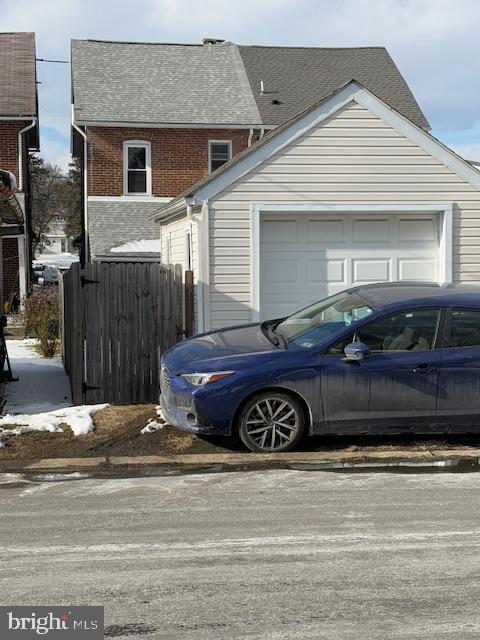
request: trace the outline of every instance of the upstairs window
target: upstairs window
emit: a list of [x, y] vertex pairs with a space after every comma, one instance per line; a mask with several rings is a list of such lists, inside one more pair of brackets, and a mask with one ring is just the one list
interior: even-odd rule
[[211, 173], [230, 160], [232, 156], [232, 145], [231, 141], [209, 141], [209, 170]]
[[124, 193], [127, 195], [151, 195], [151, 151], [149, 142], [137, 141], [124, 142]]

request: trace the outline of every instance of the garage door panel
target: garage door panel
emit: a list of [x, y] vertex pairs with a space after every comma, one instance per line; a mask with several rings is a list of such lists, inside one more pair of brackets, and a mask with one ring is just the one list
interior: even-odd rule
[[405, 218], [403, 219], [399, 219], [398, 224], [399, 231], [398, 235], [399, 241], [415, 242], [413, 243], [429, 241], [436, 244], [438, 240], [438, 226], [435, 218], [419, 219], [411, 219]]
[[377, 282], [387, 282], [393, 280], [392, 267], [391, 260], [387, 258], [383, 259], [355, 258], [352, 261], [352, 267], [353, 271], [352, 278], [354, 284], [367, 284]]
[[309, 284], [326, 284], [330, 283], [335, 284], [346, 284], [346, 260], [338, 259], [308, 259], [307, 264], [307, 280]]
[[338, 242], [345, 243], [345, 222], [341, 219], [328, 219], [324, 220], [307, 220], [307, 243], [309, 244], [313, 243]]
[[275, 254], [276, 256], [265, 259], [263, 267], [263, 280], [266, 285], [278, 283], [280, 284], [287, 283], [295, 284], [299, 282], [299, 260], [296, 258], [282, 258]]
[[289, 244], [298, 242], [298, 230], [297, 232], [298, 222], [294, 219], [292, 220], [286, 219], [280, 220], [267, 220], [262, 223], [262, 243], [266, 244], [289, 243]]
[[391, 223], [390, 219], [353, 219], [353, 242], [365, 242], [374, 243], [383, 242], [383, 243], [391, 241]]
[[433, 258], [429, 260], [427, 259], [404, 259], [402, 258], [398, 260], [398, 266], [399, 280], [407, 280], [422, 281], [429, 280], [434, 281], [436, 280], [437, 266], [437, 261]]
[[280, 214], [270, 214], [261, 220], [260, 235], [260, 314], [263, 319], [284, 316], [327, 296], [332, 295], [354, 285], [401, 280], [419, 280], [436, 281], [438, 277], [438, 221], [436, 215], [367, 215], [316, 215], [299, 213], [285, 218]]

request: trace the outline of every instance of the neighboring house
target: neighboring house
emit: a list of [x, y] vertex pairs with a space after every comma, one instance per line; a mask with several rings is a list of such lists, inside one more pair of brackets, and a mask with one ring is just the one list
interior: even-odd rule
[[[199, 45], [131, 43], [84, 40], [72, 40], [72, 105], [73, 153], [81, 159], [83, 174], [84, 238], [88, 256], [94, 260], [158, 260], [160, 246], [151, 243], [158, 235], [158, 227], [153, 223], [152, 214], [162, 205], [248, 148], [263, 136], [354, 77], [392, 107], [423, 129], [429, 126], [404, 80], [386, 50], [380, 47], [333, 49], [322, 48], [242, 46], [220, 40], [206, 39]], [[192, 242], [197, 229], [193, 225], [192, 236], [165, 238], [163, 261], [170, 259]]]
[[480, 282], [480, 172], [430, 135], [416, 109], [409, 112], [357, 81], [352, 80], [281, 126], [241, 154], [161, 208], [154, 217], [160, 224], [163, 256], [186, 267], [192, 264], [195, 272], [197, 325], [198, 331], [282, 316], [353, 285], [400, 280], [421, 280], [441, 282]]
[[3, 271], [2, 294], [3, 300], [8, 300], [13, 293], [19, 293], [22, 297], [26, 295], [29, 286], [30, 256], [30, 209], [28, 159], [29, 151], [39, 151], [38, 103], [37, 96], [35, 38], [35, 33], [0, 33], [0, 170], [10, 171], [15, 177], [18, 191], [15, 195], [23, 210], [25, 221], [23, 226], [13, 225], [0, 227], [0, 233], [2, 240], [2, 261]]
[[65, 231], [65, 217], [61, 215], [57, 215], [50, 224], [47, 232], [43, 234], [42, 240], [42, 244], [44, 248], [44, 253], [51, 253], [55, 254], [64, 253], [70, 250], [70, 243]]

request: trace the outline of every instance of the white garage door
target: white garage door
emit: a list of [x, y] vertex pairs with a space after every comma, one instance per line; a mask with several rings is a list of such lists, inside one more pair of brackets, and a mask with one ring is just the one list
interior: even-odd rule
[[428, 214], [384, 215], [348, 215], [262, 214], [260, 236], [260, 314], [262, 319], [281, 317], [308, 305], [317, 300], [354, 285], [401, 280], [413, 280], [434, 281], [438, 280], [439, 233], [437, 216]]

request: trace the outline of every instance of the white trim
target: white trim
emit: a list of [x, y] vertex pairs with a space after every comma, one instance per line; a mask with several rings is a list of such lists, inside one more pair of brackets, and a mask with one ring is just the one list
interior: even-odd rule
[[[262, 127], [265, 129], [274, 129], [277, 125], [264, 125], [260, 122], [256, 123], [234, 124], [235, 123], [179, 123], [157, 122], [115, 122], [105, 121], [83, 120], [75, 119], [75, 124], [79, 126], [113, 127], [118, 128], [173, 128], [196, 129], [240, 130], [258, 129]], [[20, 120], [25, 119], [30, 119], [30, 116], [25, 118], [15, 118]]]
[[202, 252], [202, 268], [201, 289], [203, 289], [202, 304], [200, 310], [203, 321], [203, 331], [209, 331], [211, 328], [211, 299], [210, 276], [210, 239], [209, 204], [206, 202], [202, 205], [201, 220], [198, 228], [202, 230], [201, 236]]
[[212, 163], [211, 148], [212, 144], [226, 144], [228, 147], [228, 158], [225, 163], [232, 159], [232, 140], [224, 140], [208, 139], [208, 171], [212, 174], [212, 170], [211, 161]]
[[294, 203], [284, 204], [274, 204], [252, 203], [250, 207], [251, 239], [251, 318], [252, 322], [258, 322], [260, 318], [260, 223], [260, 214], [270, 212], [289, 214], [307, 212], [355, 214], [361, 212], [384, 214], [407, 213], [436, 213], [441, 215], [440, 224], [439, 259], [439, 281], [449, 283], [453, 281], [453, 203], [422, 203], [418, 204], [392, 203], [379, 203], [343, 204], [316, 203], [312, 202], [299, 204]]
[[114, 196], [88, 196], [88, 201], [121, 202], [147, 202], [166, 203], [170, 202], [174, 198], [168, 197], [146, 196], [139, 195], [137, 196], [134, 194], [128, 194], [130, 195]]
[[[144, 140], [127, 140], [123, 142], [123, 186], [124, 196], [133, 197], [135, 198], [139, 196], [151, 196], [152, 191], [151, 160], [151, 142]], [[145, 148], [145, 152], [146, 164], [145, 168], [146, 176], [146, 191], [143, 193], [128, 193], [128, 147], [134, 147]]]
[[355, 101], [369, 110], [443, 164], [480, 190], [480, 171], [446, 147], [432, 136], [395, 111], [360, 85], [353, 81], [324, 102], [293, 122], [282, 131], [271, 137], [268, 141], [254, 149], [243, 158], [198, 189], [194, 194], [195, 202], [200, 204], [207, 199], [211, 199], [285, 147], [331, 116], [350, 102]]

